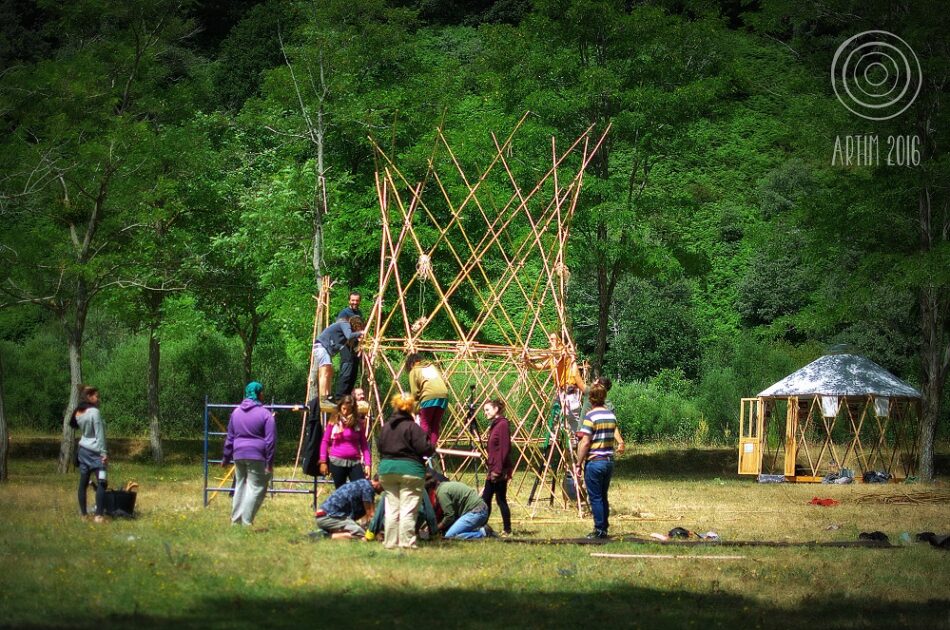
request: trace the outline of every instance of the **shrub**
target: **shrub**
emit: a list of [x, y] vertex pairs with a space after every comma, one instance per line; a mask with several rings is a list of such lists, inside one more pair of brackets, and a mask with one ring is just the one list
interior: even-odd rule
[[115, 347], [112, 352], [96, 357], [98, 365], [89, 364], [85, 371], [89, 383], [94, 385], [100, 389], [102, 413], [107, 425], [108, 435], [128, 435], [140, 433], [147, 428], [147, 380], [148, 340], [146, 335], [133, 335]]
[[4, 405], [9, 425], [13, 429], [27, 429], [43, 433], [59, 431], [63, 412], [68, 400], [70, 378], [66, 345], [56, 323], [49, 323], [38, 327], [32, 335], [24, 339], [22, 343], [0, 342], [0, 353], [3, 363], [4, 385]]
[[[203, 429], [203, 408], [206, 394], [213, 402], [231, 402], [240, 400], [243, 390], [241, 343], [214, 331], [197, 331], [163, 340], [161, 345], [160, 384], [160, 403], [163, 436], [197, 436]], [[100, 360], [102, 364], [88, 368], [89, 381], [102, 389], [103, 409], [111, 433], [118, 435], [144, 434], [148, 429], [147, 379], [148, 375], [148, 335], [143, 333], [130, 336]]]
[[694, 441], [703, 419], [696, 403], [674, 392], [664, 391], [649, 383], [635, 382], [616, 384], [610, 392], [610, 400], [615, 406], [619, 426], [625, 438], [640, 442], [663, 440], [681, 442]]
[[796, 346], [787, 343], [757, 338], [750, 334], [741, 338], [732, 346], [721, 346], [708, 353], [696, 392], [696, 401], [709, 423], [711, 438], [715, 441], [732, 442], [737, 431], [740, 400], [744, 397], [750, 397], [821, 355], [821, 348], [815, 344]]

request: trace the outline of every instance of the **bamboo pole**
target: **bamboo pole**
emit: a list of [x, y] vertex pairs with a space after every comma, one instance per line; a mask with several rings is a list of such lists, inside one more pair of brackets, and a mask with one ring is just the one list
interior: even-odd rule
[[[314, 321], [310, 349], [310, 358], [308, 374], [312, 372], [314, 357], [313, 350], [321, 323], [325, 324], [328, 318], [330, 281], [329, 277], [323, 275], [321, 286], [316, 297], [317, 304], [315, 310]], [[309, 407], [307, 407], [301, 415], [301, 426], [297, 449], [291, 479], [296, 479], [296, 472], [299, 465], [302, 448], [305, 438], [305, 433], [309, 415]], [[311, 381], [308, 377], [305, 405], [311, 400]]]

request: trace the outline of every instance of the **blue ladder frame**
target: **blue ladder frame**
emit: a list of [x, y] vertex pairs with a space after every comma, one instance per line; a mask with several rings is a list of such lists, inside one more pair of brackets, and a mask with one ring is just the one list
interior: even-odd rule
[[[210, 409], [236, 409], [240, 404], [222, 403], [211, 403], [206, 395], [204, 409], [204, 432], [203, 463], [204, 473], [203, 498], [205, 507], [209, 506], [209, 494], [216, 492], [225, 492], [232, 495], [235, 487], [209, 487], [210, 464], [220, 464], [222, 459], [209, 459], [209, 442], [211, 437], [226, 437], [226, 432], [210, 431]], [[268, 491], [272, 496], [278, 494], [305, 494], [312, 495], [313, 499], [312, 504], [315, 510], [318, 494], [318, 483], [332, 483], [332, 481], [315, 477], [312, 482], [305, 479], [271, 479]], [[282, 404], [271, 403], [263, 406], [270, 411], [279, 410], [295, 411], [307, 413], [307, 405]], [[274, 486], [278, 483], [292, 485], [309, 484], [313, 486], [308, 489], [280, 488]]]

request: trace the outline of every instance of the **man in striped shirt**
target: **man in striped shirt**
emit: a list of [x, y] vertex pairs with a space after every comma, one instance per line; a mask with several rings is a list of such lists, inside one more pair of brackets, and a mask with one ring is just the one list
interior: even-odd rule
[[586, 537], [591, 538], [608, 538], [608, 527], [609, 507], [608, 492], [613, 470], [613, 460], [617, 423], [613, 411], [605, 407], [607, 389], [601, 383], [596, 383], [590, 388], [589, 397], [592, 407], [585, 416], [578, 432], [579, 440], [576, 459], [578, 468], [575, 472], [575, 480], [580, 477], [580, 466], [584, 465], [584, 478], [594, 522], [594, 530]]

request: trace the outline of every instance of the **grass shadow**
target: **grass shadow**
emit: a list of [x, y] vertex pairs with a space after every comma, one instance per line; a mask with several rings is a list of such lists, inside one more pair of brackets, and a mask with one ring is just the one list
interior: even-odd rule
[[[641, 451], [635, 451], [617, 459], [614, 471], [614, 478], [672, 480], [707, 480], [716, 478], [727, 479], [738, 478], [737, 467], [738, 455], [735, 447], [688, 447], [672, 446], [668, 448], [657, 448], [649, 447]], [[950, 452], [942, 450], [935, 453], [934, 458], [935, 476], [944, 477], [950, 473]], [[753, 479], [749, 476], [741, 478]]]
[[932, 600], [924, 603], [886, 602], [879, 599], [841, 598], [832, 592], [811, 598], [792, 610], [775, 607], [755, 599], [718, 592], [718, 583], [712, 581], [709, 592], [667, 591], [629, 585], [599, 589], [568, 588], [561, 590], [534, 592], [513, 592], [509, 590], [471, 590], [452, 588], [434, 588], [421, 591], [366, 584], [367, 588], [336, 592], [304, 592], [283, 597], [262, 598], [239, 595], [206, 598], [194, 607], [169, 616], [153, 616], [141, 611], [95, 619], [70, 619], [70, 627], [132, 626], [140, 630], [155, 628], [242, 628], [354, 627], [377, 626], [393, 627], [532, 628], [579, 628], [592, 624], [644, 628], [787, 626], [817, 627], [882, 628], [938, 627], [947, 621], [950, 600]]

